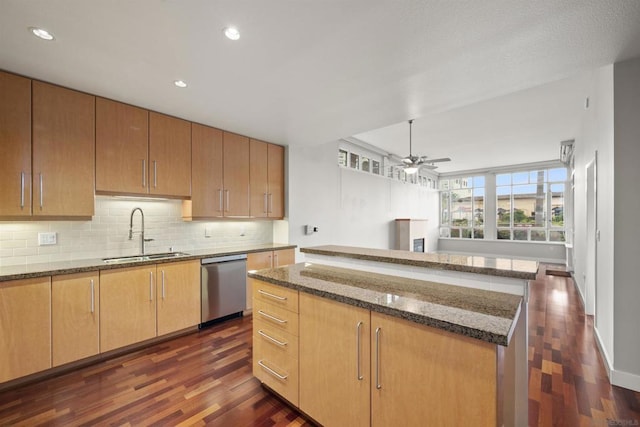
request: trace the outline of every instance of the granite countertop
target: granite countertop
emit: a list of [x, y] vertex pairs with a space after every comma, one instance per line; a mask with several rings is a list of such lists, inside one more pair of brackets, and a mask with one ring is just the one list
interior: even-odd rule
[[248, 272], [249, 277], [356, 306], [481, 340], [490, 343], [507, 346], [514, 326], [522, 305], [523, 297], [516, 295], [379, 274], [309, 263], [300, 263], [283, 267]]
[[26, 265], [0, 266], [0, 282], [12, 280], [24, 279], [55, 275], [69, 274], [131, 267], [142, 265], [201, 259], [209, 257], [268, 251], [269, 250], [289, 249], [296, 248], [296, 245], [272, 243], [266, 244], [226, 247], [188, 250], [185, 255], [168, 258], [130, 262], [114, 263], [106, 263], [101, 259], [90, 259], [32, 264]]
[[300, 252], [304, 253], [347, 258], [396, 264], [422, 267], [434, 269], [455, 271], [529, 280], [535, 280], [538, 269], [538, 261], [516, 259], [505, 257], [495, 257], [439, 253], [425, 253], [396, 250], [389, 250], [333, 245], [326, 245], [313, 247], [301, 248]]

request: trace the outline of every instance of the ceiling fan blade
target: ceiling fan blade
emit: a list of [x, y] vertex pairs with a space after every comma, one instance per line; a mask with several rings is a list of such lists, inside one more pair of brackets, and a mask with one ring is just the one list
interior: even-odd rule
[[450, 158], [446, 158], [430, 159], [427, 158], [425, 161], [427, 163], [432, 163], [447, 162], [452, 160]]

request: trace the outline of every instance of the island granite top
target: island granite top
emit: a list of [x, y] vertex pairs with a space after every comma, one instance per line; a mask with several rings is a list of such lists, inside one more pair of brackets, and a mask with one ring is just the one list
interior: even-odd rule
[[441, 253], [426, 253], [397, 250], [388, 250], [334, 245], [321, 246], [300, 248], [300, 252], [304, 253], [347, 258], [428, 268], [472, 273], [528, 280], [535, 280], [538, 269], [538, 261], [516, 259], [505, 257], [495, 257]]
[[52, 275], [70, 274], [112, 269], [133, 267], [135, 266], [201, 259], [211, 257], [286, 249], [293, 249], [297, 245], [270, 243], [268, 244], [260, 244], [199, 249], [187, 250], [185, 255], [168, 258], [117, 263], [106, 263], [101, 259], [90, 259], [31, 264], [25, 265], [0, 266], [0, 282], [41, 277]]
[[508, 345], [515, 322], [519, 315], [523, 298], [515, 295], [460, 286], [450, 285], [335, 267], [311, 263], [301, 263], [277, 268], [254, 271], [249, 271], [248, 275], [252, 278], [389, 315], [503, 346]]

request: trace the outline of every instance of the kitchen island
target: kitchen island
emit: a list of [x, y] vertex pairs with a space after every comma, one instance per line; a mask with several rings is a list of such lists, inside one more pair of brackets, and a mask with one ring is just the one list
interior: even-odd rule
[[254, 375], [300, 410], [324, 425], [467, 425], [508, 426], [527, 425], [526, 341], [526, 302], [522, 296], [512, 294], [312, 263], [301, 263], [280, 268], [248, 272], [253, 284], [254, 310]]

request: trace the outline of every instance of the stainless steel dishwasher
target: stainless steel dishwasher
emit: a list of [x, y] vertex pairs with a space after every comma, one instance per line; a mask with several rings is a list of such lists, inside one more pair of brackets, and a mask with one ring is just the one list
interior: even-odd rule
[[201, 326], [210, 321], [222, 318], [242, 315], [242, 311], [246, 308], [246, 254], [201, 259]]

